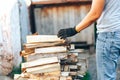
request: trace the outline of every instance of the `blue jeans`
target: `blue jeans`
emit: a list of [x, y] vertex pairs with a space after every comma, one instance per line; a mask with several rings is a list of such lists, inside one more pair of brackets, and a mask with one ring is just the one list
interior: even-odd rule
[[108, 32], [98, 33], [97, 41], [96, 46], [96, 54], [97, 70], [97, 75], [98, 79], [96, 80], [116, 80], [116, 72], [118, 59], [120, 55], [120, 31], [116, 31], [114, 32]]

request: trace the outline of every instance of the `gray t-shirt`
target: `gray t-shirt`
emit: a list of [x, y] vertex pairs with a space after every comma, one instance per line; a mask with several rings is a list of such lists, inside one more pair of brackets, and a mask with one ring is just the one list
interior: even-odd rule
[[97, 32], [112, 32], [118, 30], [120, 30], [120, 0], [105, 0], [106, 2], [105, 1], [105, 6], [103, 11], [100, 17], [97, 21]]

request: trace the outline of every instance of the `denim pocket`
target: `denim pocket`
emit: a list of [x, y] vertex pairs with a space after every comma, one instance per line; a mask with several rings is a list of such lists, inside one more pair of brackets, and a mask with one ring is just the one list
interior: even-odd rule
[[97, 41], [105, 42], [106, 40], [106, 34], [105, 33], [101, 33], [97, 35]]
[[105, 37], [100, 34], [98, 34], [96, 46], [97, 51], [99, 52], [103, 52], [105, 45], [106, 40]]
[[111, 42], [110, 53], [110, 58], [114, 60], [117, 60], [119, 58], [120, 52], [119, 54], [119, 49], [118, 49], [116, 44], [112, 43]]

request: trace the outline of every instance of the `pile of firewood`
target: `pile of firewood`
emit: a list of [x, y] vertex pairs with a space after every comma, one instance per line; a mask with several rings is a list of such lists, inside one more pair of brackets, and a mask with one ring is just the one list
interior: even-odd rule
[[28, 43], [24, 44], [24, 49], [25, 50], [21, 51], [20, 55], [23, 56], [26, 62], [22, 63], [21, 68], [22, 68], [22, 72], [19, 76], [19, 74], [15, 74], [14, 79], [15, 80], [72, 80], [71, 76], [61, 76], [61, 67], [60, 63], [61, 59], [63, 59], [67, 58], [68, 45], [66, 45], [66, 41], [58, 38], [56, 35], [30, 35], [28, 36], [27, 37], [27, 42]]
[[55, 35], [31, 35], [27, 36], [27, 43], [24, 44], [24, 49], [25, 50], [21, 51], [20, 55], [24, 57], [25, 61], [21, 66], [22, 72], [21, 74], [15, 74], [14, 79], [15, 80], [76, 80], [76, 78], [75, 77], [79, 75], [84, 75], [86, 71], [86, 59], [78, 59], [79, 50], [77, 50], [78, 52], [75, 51], [75, 49], [70, 51], [70, 46], [69, 41], [63, 40], [64, 39], [60, 39]]

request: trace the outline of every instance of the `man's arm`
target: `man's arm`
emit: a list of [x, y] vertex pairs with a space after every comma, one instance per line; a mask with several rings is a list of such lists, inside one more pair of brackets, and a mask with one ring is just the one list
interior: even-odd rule
[[75, 30], [78, 32], [79, 32], [87, 27], [97, 20], [101, 15], [105, 4], [105, 0], [93, 0], [91, 8], [89, 12], [83, 20], [76, 26]]

